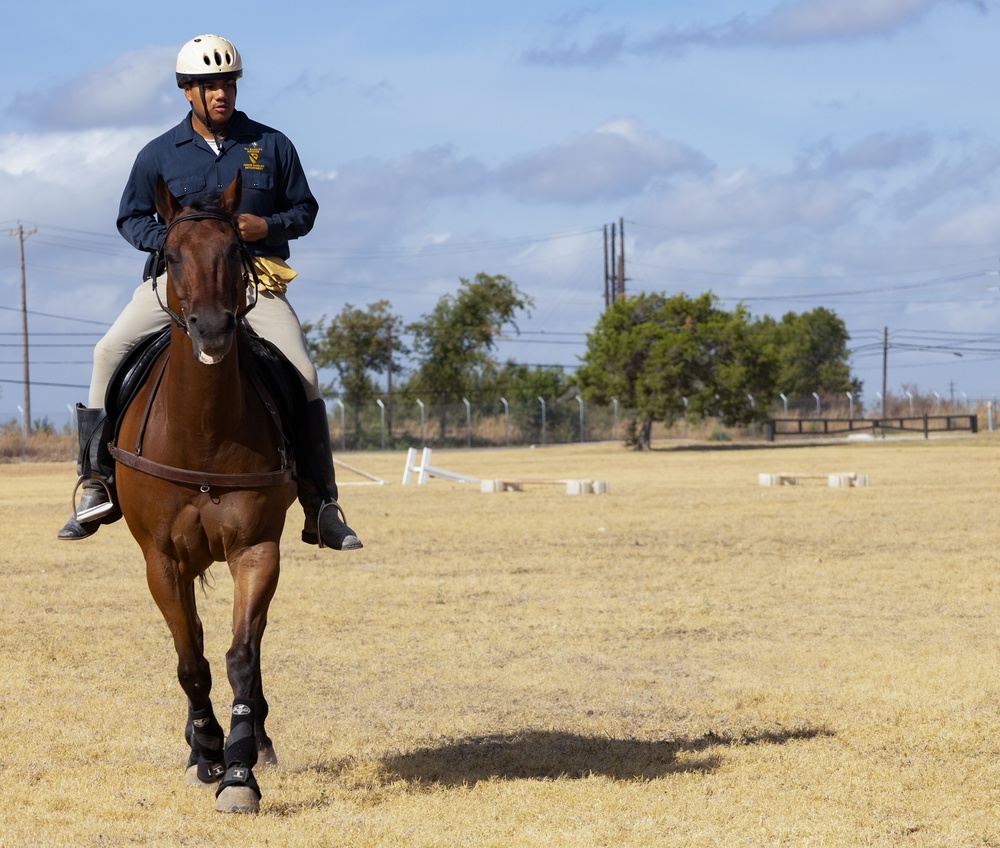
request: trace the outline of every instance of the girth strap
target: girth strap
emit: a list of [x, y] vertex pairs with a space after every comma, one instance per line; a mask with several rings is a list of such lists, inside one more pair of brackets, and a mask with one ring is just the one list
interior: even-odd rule
[[290, 469], [286, 469], [269, 472], [224, 474], [193, 471], [160, 464], [143, 457], [129, 453], [112, 444], [109, 449], [116, 462], [151, 476], [180, 483], [199, 486], [206, 490], [210, 488], [250, 488], [272, 486], [289, 483], [293, 477]]
[[[138, 434], [134, 454], [123, 450], [113, 442], [109, 444], [109, 450], [115, 461], [133, 469], [154, 477], [184, 484], [199, 486], [204, 492], [212, 488], [252, 488], [273, 486], [289, 483], [292, 478], [291, 469], [287, 467], [287, 457], [283, 446], [279, 447], [282, 469], [270, 472], [248, 473], [217, 473], [193, 471], [157, 463], [142, 456], [143, 440], [153, 403], [164, 375], [169, 356], [169, 347], [162, 358], [149, 395]], [[254, 388], [269, 413], [278, 434], [279, 446], [283, 441], [283, 435], [274, 410], [264, 397], [256, 381], [252, 381]]]

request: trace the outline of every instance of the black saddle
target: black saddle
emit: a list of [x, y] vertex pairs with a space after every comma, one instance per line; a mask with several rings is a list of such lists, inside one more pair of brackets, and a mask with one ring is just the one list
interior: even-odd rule
[[[300, 461], [307, 461], [311, 453], [302, 444], [297, 452], [298, 432], [305, 428], [295, 424], [306, 420], [307, 398], [298, 373], [275, 345], [256, 334], [244, 323], [237, 344], [242, 343], [250, 355], [241, 360], [261, 386], [275, 401], [286, 445]], [[114, 441], [117, 442], [121, 422], [125, 412], [149, 376], [154, 364], [170, 342], [170, 326], [144, 337], [130, 350], [117, 367], [109, 383], [105, 399], [105, 408], [109, 419], [113, 424]]]

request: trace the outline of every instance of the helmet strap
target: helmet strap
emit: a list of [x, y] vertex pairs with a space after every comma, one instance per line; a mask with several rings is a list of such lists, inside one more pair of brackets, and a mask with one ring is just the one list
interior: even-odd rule
[[[221, 145], [220, 130], [216, 130], [209, 116], [205, 91], [204, 83], [200, 80], [197, 85], [200, 97], [203, 107], [204, 116], [198, 114], [196, 110], [192, 109], [193, 114], [201, 121], [208, 131], [212, 133], [217, 148], [221, 150]], [[221, 130], [225, 130], [224, 126]]]

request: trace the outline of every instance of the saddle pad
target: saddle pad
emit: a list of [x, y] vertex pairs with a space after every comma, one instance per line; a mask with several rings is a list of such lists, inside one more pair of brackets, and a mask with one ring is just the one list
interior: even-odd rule
[[[309, 451], [301, 444], [297, 452], [292, 435], [302, 430], [295, 422], [305, 422], [307, 401], [304, 389], [297, 372], [276, 346], [255, 334], [244, 324], [238, 340], [250, 354], [241, 360], [248, 364], [251, 373], [271, 396], [275, 402], [287, 443], [299, 458], [309, 457]], [[129, 405], [146, 381], [154, 364], [170, 343], [170, 326], [142, 338], [119, 363], [109, 384], [105, 399], [105, 408], [112, 425], [116, 444], [122, 418]]]

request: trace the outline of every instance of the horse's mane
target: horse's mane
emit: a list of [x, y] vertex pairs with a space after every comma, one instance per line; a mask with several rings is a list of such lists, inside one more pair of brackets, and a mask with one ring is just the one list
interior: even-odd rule
[[224, 216], [228, 219], [235, 220], [236, 216], [228, 211], [222, 204], [222, 193], [207, 193], [196, 196], [186, 207], [193, 212], [207, 212]]

